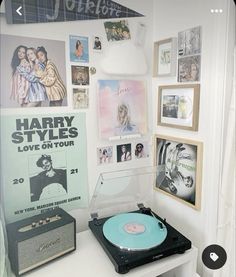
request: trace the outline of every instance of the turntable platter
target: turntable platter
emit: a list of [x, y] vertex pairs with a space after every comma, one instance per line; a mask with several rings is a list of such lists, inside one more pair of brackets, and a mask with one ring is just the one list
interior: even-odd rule
[[135, 213], [123, 213], [110, 218], [104, 223], [103, 228], [103, 233], [106, 239], [114, 245], [121, 249], [133, 251], [148, 250], [159, 245], [164, 241], [167, 236], [167, 230], [163, 223], [156, 218], [152, 216], [143, 214]]

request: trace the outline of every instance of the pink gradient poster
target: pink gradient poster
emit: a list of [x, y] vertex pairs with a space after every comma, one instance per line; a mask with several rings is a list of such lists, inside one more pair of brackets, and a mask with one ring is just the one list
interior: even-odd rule
[[146, 95], [146, 87], [145, 82], [137, 80], [98, 80], [98, 95], [99, 99], [98, 103], [99, 117], [99, 125], [100, 137], [104, 139], [110, 138], [121, 137], [126, 137], [132, 135], [145, 134], [147, 130], [147, 118]]

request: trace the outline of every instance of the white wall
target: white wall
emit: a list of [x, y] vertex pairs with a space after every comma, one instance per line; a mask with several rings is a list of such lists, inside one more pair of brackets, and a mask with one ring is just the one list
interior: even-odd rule
[[[199, 248], [200, 254], [204, 247], [214, 242], [216, 234], [218, 189], [221, 172], [223, 121], [224, 106], [227, 95], [224, 84], [225, 75], [226, 39], [228, 31], [227, 18], [229, 0], [150, 0], [146, 1], [140, 0], [117, 0], [117, 2], [147, 16], [143, 18], [133, 18], [129, 19], [131, 31], [135, 35], [137, 23], [142, 22], [146, 24], [147, 28], [146, 40], [144, 46], [149, 68], [147, 75], [142, 77], [133, 77], [147, 81], [149, 110], [149, 133], [146, 137], [151, 142], [149, 134], [161, 134], [187, 138], [204, 142], [202, 190], [202, 207], [200, 211], [196, 211], [158, 192], [154, 192], [154, 210], [161, 216], [166, 218], [175, 227], [192, 240], [193, 244]], [[156, 127], [157, 89], [159, 85], [176, 84], [176, 78], [155, 78], [151, 79], [152, 73], [153, 42], [171, 37], [177, 37], [178, 32], [198, 25], [202, 25], [202, 42], [201, 89], [199, 131], [195, 132], [179, 130], [165, 127]], [[67, 69], [68, 107], [57, 108], [53, 109], [53, 113], [75, 112], [72, 108], [72, 91], [69, 56], [69, 35], [79, 35], [90, 36], [95, 35], [102, 36], [106, 43], [105, 31], [101, 20], [28, 25], [6, 25], [4, 16], [0, 16], [1, 33], [23, 36], [34, 37], [36, 33], [38, 38], [53, 39], [66, 41], [66, 61]], [[124, 169], [128, 167], [140, 167], [152, 164], [152, 156], [148, 159], [119, 164], [115, 163], [105, 166], [97, 166], [96, 151], [97, 146], [116, 145], [120, 142], [109, 142], [98, 140], [96, 80], [104, 78], [114, 78], [101, 72], [100, 63], [104, 54], [94, 54], [90, 48], [90, 61], [89, 65], [97, 68], [97, 74], [91, 77], [91, 83], [89, 87], [90, 103], [89, 109], [85, 112], [87, 116], [87, 140], [89, 193], [91, 198], [100, 172]], [[77, 231], [86, 230], [89, 217], [89, 209], [71, 211], [77, 220]], [[203, 268], [200, 255], [199, 254], [198, 269], [200, 276], [204, 272], [204, 277], [211, 276], [211, 272]], [[36, 113], [35, 109], [18, 109], [10, 112], [15, 113]], [[223, 8], [223, 14], [210, 14], [210, 8]], [[37, 109], [37, 113], [52, 113], [50, 108]], [[123, 77], [115, 75], [116, 80]], [[135, 140], [124, 140], [128, 142], [135, 142]], [[107, 43], [103, 46], [107, 47]]]
[[[150, 66], [152, 58], [152, 29], [153, 23], [152, 19], [153, 7], [153, 1], [149, 0], [148, 6], [143, 0], [119, 0], [118, 3], [145, 15], [145, 17], [129, 18], [128, 20], [131, 33], [131, 40], [134, 41], [136, 35], [138, 23], [144, 23], [146, 26], [146, 39], [143, 46], [144, 51], [149, 67], [147, 74], [139, 77], [135, 76], [115, 76], [105, 75], [101, 70], [100, 63], [104, 57], [109, 46], [106, 37], [103, 22], [107, 20], [93, 20], [55, 23], [45, 24], [46, 23], [38, 24], [7, 25], [3, 14], [1, 17], [1, 33], [29, 37], [35, 37], [44, 39], [61, 40], [66, 42], [66, 60], [67, 74], [66, 74], [68, 97], [68, 107], [53, 108], [33, 108], [21, 109], [23, 108], [5, 110], [4, 112], [16, 114], [47, 114], [73, 112], [80, 112], [72, 109], [72, 95], [71, 74], [69, 55], [69, 35], [75, 35], [88, 36], [90, 38], [95, 35], [103, 38], [103, 53], [95, 53], [92, 49], [92, 40], [90, 40], [90, 49], [89, 66], [97, 68], [97, 73], [94, 75], [90, 75], [89, 98], [89, 109], [81, 112], [86, 112], [87, 140], [88, 172], [88, 190], [91, 199], [99, 174], [102, 172], [112, 171], [125, 169], [129, 167], [143, 167], [152, 163], [151, 157], [145, 159], [137, 160], [133, 159], [132, 161], [121, 163], [116, 163], [116, 145], [124, 143], [133, 143], [132, 148], [137, 139], [126, 139], [123, 141], [103, 141], [99, 139], [98, 134], [97, 97], [97, 79], [137, 79], [146, 81], [147, 85], [148, 105], [151, 106], [151, 68]], [[113, 145], [114, 155], [114, 163], [104, 166], [97, 166], [97, 147]], [[89, 217], [89, 209], [81, 209], [70, 212], [77, 218], [77, 231], [86, 230]], [[148, 134], [142, 138], [150, 142], [151, 135], [152, 111], [148, 108], [148, 116], [149, 120], [148, 129]], [[127, 59], [127, 64], [130, 62]]]
[[[231, 50], [232, 48], [234, 34], [232, 34], [234, 28], [231, 27], [227, 24], [230, 1], [201, 0], [197, 1], [193, 0], [180, 0], [176, 1], [168, 0], [156, 0], [154, 3], [154, 41], [165, 39], [171, 37], [177, 37], [179, 32], [195, 26], [202, 26], [202, 45], [201, 76], [200, 83], [201, 87], [200, 98], [200, 109], [199, 128], [198, 132], [193, 132], [161, 127], [157, 127], [155, 115], [153, 122], [154, 133], [186, 138], [204, 142], [203, 159], [202, 196], [202, 207], [200, 211], [193, 210], [174, 200], [164, 195], [156, 193], [155, 197], [156, 203], [155, 209], [162, 217], [166, 217], [174, 226], [185, 234], [199, 248], [198, 271], [202, 277], [212, 276], [212, 271], [208, 270], [202, 265], [201, 256], [202, 251], [206, 246], [216, 242], [217, 211], [218, 193], [220, 182], [222, 163], [222, 150], [224, 123], [223, 119], [225, 102], [230, 92], [225, 89], [226, 59], [226, 50]], [[172, 84], [176, 84], [176, 78], [155, 78], [153, 81], [153, 107], [154, 115], [156, 114], [157, 92], [158, 85]], [[212, 9], [219, 9], [223, 9], [223, 13], [219, 14], [209, 12]], [[231, 43], [230, 49], [226, 49], [229, 42]], [[231, 67], [229, 72], [233, 73]], [[229, 57], [232, 54], [228, 52]], [[232, 16], [231, 23], [233, 23]]]

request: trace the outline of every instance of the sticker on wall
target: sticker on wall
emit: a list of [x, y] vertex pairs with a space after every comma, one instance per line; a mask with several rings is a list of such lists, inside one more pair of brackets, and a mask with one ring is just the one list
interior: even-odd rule
[[87, 66], [71, 66], [71, 70], [72, 82], [73, 85], [89, 85], [89, 67]]
[[[37, 23], [43, 23], [67, 21], [86, 20], [114, 18], [139, 17], [144, 16], [137, 12], [110, 0], [74, 0], [68, 1], [64, 0], [46, 1], [33, 1], [29, 0], [22, 3], [22, 0], [8, 0], [5, 5], [6, 13], [7, 14], [6, 18], [8, 24]], [[16, 11], [18, 7], [18, 13]]]
[[128, 21], [126, 20], [120, 20], [122, 21], [104, 22], [104, 25], [108, 41], [116, 41], [127, 40], [131, 39], [130, 30], [129, 31]]
[[69, 40], [70, 38], [70, 61], [73, 62], [81, 62], [88, 63], [89, 61], [89, 49], [88, 45], [89, 45], [88, 41], [88, 37], [70, 35]]
[[98, 147], [97, 150], [97, 163], [98, 165], [109, 164], [113, 162], [113, 147], [111, 146], [107, 146], [105, 147]]
[[1, 96], [1, 108], [15, 108], [19, 107], [23, 108], [30, 107], [59, 106], [67, 106], [66, 88], [65, 86], [66, 82], [65, 43], [64, 41], [49, 40], [36, 38], [5, 35], [0, 35], [1, 45], [0, 57], [1, 67], [5, 69], [0, 71], [1, 85], [1, 91], [4, 92]]
[[73, 88], [73, 105], [74, 109], [85, 109], [89, 107], [89, 95], [88, 88]]
[[139, 136], [146, 133], [147, 127], [147, 118], [146, 95], [146, 89], [145, 82], [137, 80], [99, 80], [98, 83], [99, 111], [99, 126], [100, 134], [101, 138], [106, 139], [116, 139], [122, 137]]
[[59, 206], [67, 210], [82, 207], [86, 207], [88, 202], [86, 138], [85, 114], [57, 114], [55, 115], [42, 115], [32, 116], [20, 115], [2, 116], [1, 127], [2, 140], [1, 141], [2, 153], [1, 157], [2, 171], [3, 197], [6, 218], [9, 223], [47, 210], [54, 207]]
[[99, 36], [93, 36], [93, 50], [96, 52], [101, 52], [102, 50], [102, 38]]

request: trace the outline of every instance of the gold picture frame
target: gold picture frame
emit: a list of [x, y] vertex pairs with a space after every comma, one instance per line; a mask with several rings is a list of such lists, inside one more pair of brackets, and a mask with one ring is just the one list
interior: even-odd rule
[[198, 131], [199, 117], [199, 112], [200, 90], [200, 84], [187, 84], [183, 85], [175, 85], [159, 86], [158, 90], [158, 94], [157, 125], [194, 131]]
[[154, 185], [154, 189], [179, 201], [196, 210], [200, 210], [201, 206], [201, 191], [202, 169], [203, 148], [203, 144], [202, 142], [179, 138], [161, 135], [154, 135], [154, 155], [155, 159], [154, 161], [157, 171], [156, 181]]
[[169, 38], [167, 39], [166, 39], [154, 42], [154, 54], [153, 73], [153, 77], [159, 77], [174, 76], [176, 75], [177, 61], [177, 38]]

